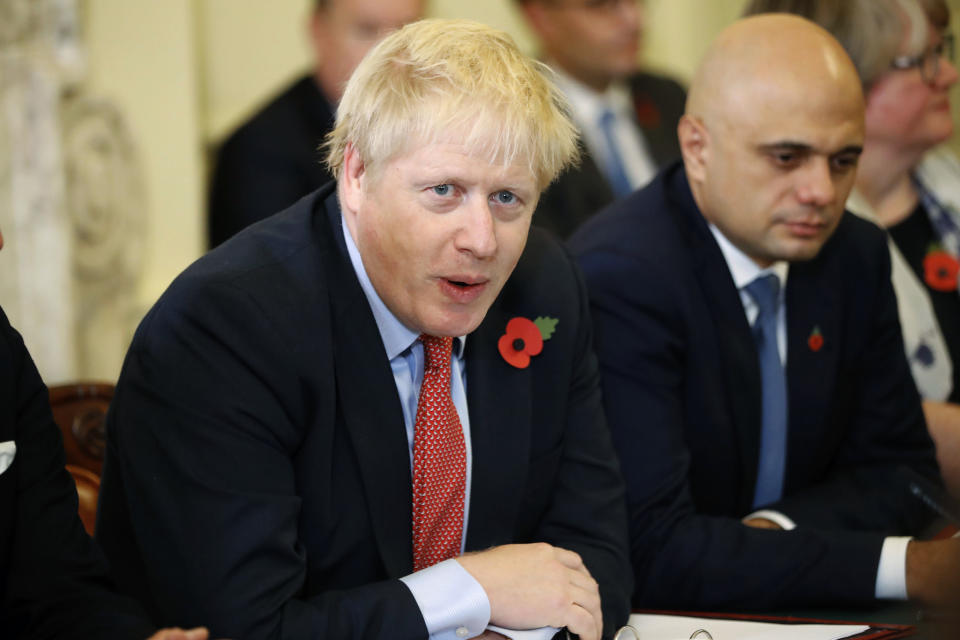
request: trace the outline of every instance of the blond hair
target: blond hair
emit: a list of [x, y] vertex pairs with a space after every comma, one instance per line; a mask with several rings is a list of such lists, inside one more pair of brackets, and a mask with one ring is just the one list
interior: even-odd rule
[[541, 189], [577, 158], [577, 132], [569, 117], [569, 106], [548, 76], [550, 69], [522, 54], [508, 34], [482, 24], [464, 20], [432, 19], [411, 23], [384, 39], [362, 60], [348, 82], [337, 110], [336, 126], [327, 138], [327, 165], [339, 180], [348, 143], [355, 148], [369, 171], [413, 145], [453, 139], [488, 156], [491, 162], [506, 164], [527, 162]]
[[[743, 15], [778, 12], [795, 14], [813, 21], [831, 33], [844, 47], [857, 69], [864, 87], [868, 88], [883, 74], [889, 70], [892, 60], [900, 54], [915, 55], [922, 53], [927, 45], [927, 5], [933, 6], [936, 2], [918, 4], [917, 0], [750, 0]], [[900, 51], [905, 41], [907, 50]]]

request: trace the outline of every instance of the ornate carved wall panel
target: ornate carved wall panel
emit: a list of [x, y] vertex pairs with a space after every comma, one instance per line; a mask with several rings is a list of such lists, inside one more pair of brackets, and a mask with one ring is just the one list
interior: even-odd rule
[[0, 304], [23, 335], [45, 380], [52, 383], [81, 378], [115, 378], [135, 320], [130, 310], [143, 236], [143, 207], [138, 169], [130, 135], [119, 112], [108, 103], [85, 95], [82, 84], [83, 66], [75, 0], [0, 0], [0, 226], [7, 242], [0, 256]]

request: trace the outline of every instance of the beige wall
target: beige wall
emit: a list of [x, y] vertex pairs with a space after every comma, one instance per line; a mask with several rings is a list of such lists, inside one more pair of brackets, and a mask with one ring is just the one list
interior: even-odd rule
[[[202, 253], [204, 239], [204, 206], [206, 182], [206, 152], [263, 101], [308, 66], [305, 23], [311, 0], [84, 0], [85, 39], [89, 54], [89, 80], [93, 89], [115, 99], [128, 117], [145, 166], [148, 201], [149, 239], [139, 298], [145, 311], [178, 272]], [[706, 45], [718, 31], [736, 17], [745, 0], [646, 0], [649, 14], [645, 56], [649, 65], [687, 80]], [[533, 52], [533, 44], [511, 0], [433, 0], [427, 3], [429, 15], [478, 19], [512, 32], [526, 51]], [[950, 0], [956, 15], [960, 0]]]
[[145, 309], [160, 294], [174, 276], [202, 252], [201, 221], [203, 182], [201, 123], [197, 77], [194, 0], [88, 0], [83, 4], [84, 38], [88, 56], [88, 85], [91, 91], [115, 101], [128, 121], [144, 168], [147, 203], [147, 245], [139, 296]]

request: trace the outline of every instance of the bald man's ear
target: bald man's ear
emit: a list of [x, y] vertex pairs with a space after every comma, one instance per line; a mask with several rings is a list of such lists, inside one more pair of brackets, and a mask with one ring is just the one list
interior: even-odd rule
[[709, 153], [709, 135], [703, 122], [697, 117], [685, 114], [678, 123], [678, 137], [684, 164], [688, 179], [699, 182], [704, 180]]

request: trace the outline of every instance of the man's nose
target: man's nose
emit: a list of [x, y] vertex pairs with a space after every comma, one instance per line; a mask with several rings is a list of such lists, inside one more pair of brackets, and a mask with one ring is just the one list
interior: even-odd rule
[[836, 197], [836, 189], [833, 172], [831, 170], [829, 158], [816, 158], [810, 160], [802, 171], [800, 178], [801, 181], [797, 188], [797, 195], [801, 203], [819, 206], [824, 206], [832, 203]]
[[497, 247], [494, 218], [487, 201], [479, 198], [469, 200], [465, 205], [463, 220], [456, 239], [457, 248], [462, 251], [467, 251], [479, 258], [487, 258], [492, 256], [496, 253]]

